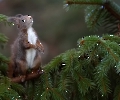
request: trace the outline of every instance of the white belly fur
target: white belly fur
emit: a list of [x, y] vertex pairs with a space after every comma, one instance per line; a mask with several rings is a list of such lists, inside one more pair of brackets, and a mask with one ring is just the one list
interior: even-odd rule
[[[36, 50], [33, 48], [29, 48], [31, 49], [26, 50], [26, 58], [27, 64], [27, 68], [33, 68], [34, 67], [33, 63], [34, 65], [34, 59], [36, 55]], [[29, 43], [34, 44], [35, 46], [37, 38], [37, 37], [35, 33], [32, 28], [33, 27], [30, 27], [27, 32], [28, 34], [28, 39]]]

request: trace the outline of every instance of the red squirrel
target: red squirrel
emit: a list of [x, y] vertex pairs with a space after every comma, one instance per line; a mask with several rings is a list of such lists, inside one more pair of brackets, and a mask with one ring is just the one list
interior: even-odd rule
[[12, 23], [17, 25], [19, 32], [18, 36], [14, 42], [11, 48], [12, 53], [11, 54], [10, 63], [8, 67], [8, 77], [11, 78], [19, 76], [22, 76], [21, 81], [21, 82], [25, 81], [25, 79], [27, 76], [27, 72], [30, 68], [32, 71], [32, 73], [37, 72], [39, 70], [41, 63], [41, 58], [40, 53], [43, 52], [44, 52], [44, 48], [38, 37], [36, 32], [35, 31], [32, 26], [33, 24], [33, 20], [32, 16], [28, 15], [25, 15], [19, 14], [13, 17], [8, 17], [7, 21], [12, 22]]

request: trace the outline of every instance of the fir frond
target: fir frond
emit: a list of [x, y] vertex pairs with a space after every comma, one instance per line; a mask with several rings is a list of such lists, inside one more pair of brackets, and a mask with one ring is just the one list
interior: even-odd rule
[[7, 22], [7, 16], [6, 15], [0, 14], [0, 22]]
[[84, 4], [87, 5], [85, 4], [92, 5], [102, 5], [103, 4], [103, 0], [66, 0], [66, 2], [65, 3], [70, 5], [75, 4], [80, 4], [80, 5]]
[[50, 100], [50, 95], [51, 95], [49, 90], [44, 91], [41, 95], [41, 100]]
[[0, 63], [8, 63], [9, 61], [9, 59], [2, 54], [0, 54]]
[[95, 85], [90, 79], [86, 78], [81, 78], [79, 82], [78, 83], [78, 88], [81, 94], [84, 95], [88, 92], [89, 89], [93, 89]]
[[0, 71], [1, 75], [2, 75], [6, 76], [7, 72], [8, 64], [4, 63], [0, 63]]
[[11, 88], [16, 91], [19, 95], [25, 94], [25, 88], [21, 85], [17, 83], [11, 83]]
[[71, 5], [69, 6], [74, 5], [87, 5], [87, 7], [85, 11], [85, 21], [87, 24], [88, 28], [95, 30], [99, 30], [97, 29], [101, 26], [102, 27], [104, 27], [104, 29], [112, 33], [118, 32], [118, 26], [120, 18], [120, 8], [116, 3], [112, 1], [98, 0], [66, 0], [66, 4]]
[[54, 100], [65, 100], [65, 98], [64, 98], [62, 94], [61, 96], [61, 92], [56, 88], [53, 88], [51, 89], [52, 91], [52, 96]]
[[120, 73], [120, 61], [116, 64], [115, 69], [116, 67], [116, 72], [119, 73]]
[[1, 43], [5, 43], [9, 40], [8, 39], [5, 35], [1, 34], [0, 35], [0, 45]]
[[[85, 22], [87, 23], [87, 27], [91, 29], [96, 30], [100, 27], [99, 26], [103, 25], [102, 24], [101, 21], [102, 23], [103, 13], [104, 13], [102, 8], [101, 7], [100, 5], [99, 10], [97, 6], [88, 6], [85, 11], [85, 15], [86, 13], [85, 18]], [[106, 12], [105, 11], [105, 13], [106, 13]], [[96, 15], [96, 16], [95, 17], [95, 15]]]
[[88, 36], [84, 38], [78, 40], [79, 50], [79, 56], [83, 56], [83, 55], [87, 57], [85, 58], [89, 58], [88, 52], [89, 53], [95, 48], [97, 47], [95, 46], [98, 46], [100, 42], [100, 38], [97, 36]]
[[9, 59], [3, 55], [1, 53], [0, 55], [0, 71], [2, 75], [6, 75], [7, 73], [6, 74], [7, 70], [8, 64], [9, 63]]
[[74, 59], [76, 55], [76, 50], [74, 49], [70, 50], [69, 50], [63, 54], [62, 58], [62, 62], [65, 64], [65, 68], [64, 71], [67, 70], [67, 71], [71, 70], [74, 66]]
[[65, 76], [62, 75], [60, 79], [59, 84], [58, 83], [59, 90], [63, 95], [67, 92], [69, 92], [69, 89], [70, 85], [74, 82], [70, 81], [72, 80], [70, 76], [67, 75]]
[[[61, 62], [62, 58], [61, 60], [61, 55], [60, 55], [56, 57], [48, 64], [47, 63], [46, 67], [43, 69], [48, 72], [53, 71], [53, 69], [56, 69], [57, 70], [60, 65], [62, 61]], [[50, 67], [50, 65], [51, 65], [51, 66]]]
[[4, 23], [8, 25], [12, 25], [12, 23], [7, 21], [8, 16], [1, 14], [0, 15], [0, 22]]
[[[96, 71], [97, 69], [95, 76], [96, 82], [98, 85], [98, 87], [102, 95], [108, 95], [106, 94], [110, 93], [111, 89], [110, 91], [110, 82], [107, 76], [109, 69], [110, 71], [110, 66], [113, 66], [109, 64], [111, 64], [111, 61], [113, 60], [109, 59], [109, 55], [108, 57], [104, 58], [100, 64], [96, 67]], [[114, 65], [114, 64], [112, 61], [113, 65]], [[109, 65], [107, 65], [108, 63]]]
[[1, 82], [0, 87], [0, 94], [6, 92], [6, 89], [7, 91], [10, 86], [10, 83], [8, 78], [3, 76], [0, 76], [0, 84]]
[[38, 78], [40, 79], [36, 82], [35, 87], [35, 91], [34, 100], [37, 100], [41, 98], [43, 91], [41, 90], [45, 90], [44, 86], [45, 85], [43, 80], [42, 82], [42, 78]]
[[0, 99], [2, 100], [6, 100], [6, 99], [10, 100], [11, 98], [15, 99], [19, 99], [22, 100], [19, 98], [21, 98], [17, 92], [13, 89], [11, 88], [11, 84], [10, 80], [6, 77], [2, 76], [0, 76]]
[[115, 35], [104, 35], [102, 36], [103, 40], [110, 40], [112, 42], [116, 42], [119, 46], [120, 42], [120, 37], [119, 37]]
[[114, 99], [112, 100], [119, 100], [120, 98], [120, 85], [118, 84], [115, 89], [114, 92]]

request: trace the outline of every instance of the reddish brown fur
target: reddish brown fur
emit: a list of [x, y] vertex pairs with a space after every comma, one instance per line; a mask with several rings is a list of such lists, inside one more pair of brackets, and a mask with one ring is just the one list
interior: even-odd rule
[[[12, 23], [13, 21], [16, 25], [20, 27], [19, 31], [20, 31], [17, 38], [16, 39], [13, 44], [11, 50], [12, 51], [9, 65], [8, 70], [8, 77], [12, 78], [15, 77], [22, 75], [26, 77], [27, 75], [27, 71], [28, 69], [26, 67], [27, 63], [26, 65], [27, 61], [26, 63], [26, 50], [32, 48], [36, 49], [37, 53], [36, 51], [36, 55], [34, 59], [35, 65], [34, 67], [33, 65], [33, 69], [31, 69], [33, 73], [35, 73], [39, 70], [41, 63], [41, 59], [40, 52], [44, 52], [44, 48], [39, 39], [38, 38], [37, 34], [36, 33], [37, 38], [36, 45], [30, 44], [28, 41], [28, 37], [27, 28], [21, 27], [25, 25], [21, 25], [19, 22], [18, 24], [19, 20], [23, 19], [22, 18], [21, 16], [17, 17], [12, 17], [8, 18], [8, 20], [9, 22], [12, 18]], [[26, 79], [24, 78], [20, 81], [24, 81]], [[15, 22], [14, 20], [15, 18]]]

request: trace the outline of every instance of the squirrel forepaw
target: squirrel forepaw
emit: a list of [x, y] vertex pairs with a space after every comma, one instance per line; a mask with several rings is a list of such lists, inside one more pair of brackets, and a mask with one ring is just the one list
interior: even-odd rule
[[42, 53], [44, 54], [44, 48], [42, 47], [38, 47], [38, 50]]

